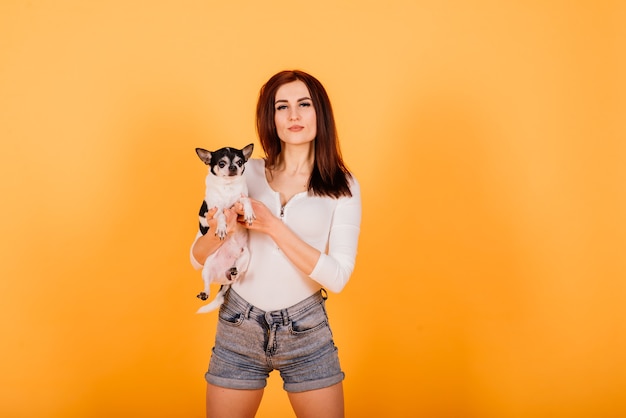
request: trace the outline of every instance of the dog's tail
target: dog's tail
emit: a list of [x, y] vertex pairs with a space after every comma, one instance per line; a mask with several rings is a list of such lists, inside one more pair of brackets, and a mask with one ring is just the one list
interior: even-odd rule
[[201, 307], [196, 313], [208, 313], [220, 307], [224, 300], [224, 296], [226, 292], [230, 286], [228, 285], [223, 285], [218, 292], [215, 297], [213, 301], [206, 305]]

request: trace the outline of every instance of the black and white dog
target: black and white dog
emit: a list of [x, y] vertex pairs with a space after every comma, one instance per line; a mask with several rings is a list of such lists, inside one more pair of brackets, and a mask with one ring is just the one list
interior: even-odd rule
[[206, 259], [202, 272], [202, 277], [204, 281], [204, 291], [196, 296], [203, 300], [208, 300], [211, 282], [223, 285], [213, 301], [199, 309], [197, 313], [207, 313], [217, 308], [222, 304], [227, 287], [245, 272], [248, 266], [250, 255], [247, 245], [248, 241], [248, 234], [246, 229], [238, 223], [232, 232], [227, 235], [227, 228], [224, 210], [231, 207], [237, 202], [241, 202], [243, 206], [244, 219], [247, 223], [251, 224], [255, 218], [254, 212], [247, 196], [248, 192], [244, 175], [245, 165], [252, 153], [254, 144], [249, 144], [241, 150], [229, 147], [225, 147], [214, 151], [210, 151], [200, 148], [196, 148], [196, 152], [200, 158], [210, 169], [206, 179], [205, 197], [199, 213], [199, 224], [200, 232], [204, 235], [209, 232], [209, 226], [206, 219], [206, 214], [210, 208], [217, 208], [214, 218], [217, 222], [217, 227], [214, 232], [221, 240], [225, 240], [221, 247]]

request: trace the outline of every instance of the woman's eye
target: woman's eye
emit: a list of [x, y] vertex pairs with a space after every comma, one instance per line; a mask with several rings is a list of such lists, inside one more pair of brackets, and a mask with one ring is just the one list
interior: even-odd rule
[[276, 110], [283, 110], [287, 108], [287, 106], [285, 105], [280, 105], [276, 107]]
[[309, 102], [303, 102], [299, 104], [301, 105], [299, 106], [304, 107], [310, 107], [312, 104]]

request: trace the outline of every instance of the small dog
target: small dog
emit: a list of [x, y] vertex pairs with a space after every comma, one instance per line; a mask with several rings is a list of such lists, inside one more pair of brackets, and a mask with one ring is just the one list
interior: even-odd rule
[[223, 210], [231, 207], [237, 202], [243, 203], [244, 219], [250, 225], [255, 217], [250, 201], [247, 196], [248, 192], [245, 178], [243, 174], [245, 170], [245, 164], [251, 156], [254, 145], [250, 144], [240, 150], [229, 147], [225, 147], [212, 152], [201, 148], [196, 148], [196, 152], [202, 161], [209, 166], [209, 172], [206, 178], [205, 198], [199, 211], [199, 231], [204, 235], [209, 232], [209, 226], [206, 220], [206, 214], [210, 208], [218, 208], [214, 216], [217, 221], [215, 235], [225, 241], [220, 248], [206, 259], [202, 272], [202, 277], [204, 281], [204, 291], [196, 296], [203, 300], [207, 300], [209, 296], [211, 283], [223, 284], [213, 301], [199, 309], [197, 313], [204, 313], [212, 311], [221, 305], [224, 299], [224, 295], [230, 284], [244, 273], [248, 266], [250, 255], [247, 245], [248, 235], [247, 230], [238, 223], [232, 233], [227, 235], [226, 217]]

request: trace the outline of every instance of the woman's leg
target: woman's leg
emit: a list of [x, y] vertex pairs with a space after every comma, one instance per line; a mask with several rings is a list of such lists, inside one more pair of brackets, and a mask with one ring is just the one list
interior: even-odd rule
[[344, 405], [343, 386], [341, 382], [332, 386], [320, 389], [302, 392], [292, 393], [288, 393], [289, 399], [296, 415], [299, 418], [317, 418], [321, 417], [328, 418], [344, 418]]
[[264, 389], [250, 390], [241, 390], [229, 389], [207, 384], [206, 401], [206, 408], [207, 418], [254, 418], [260, 404], [263, 395]]

